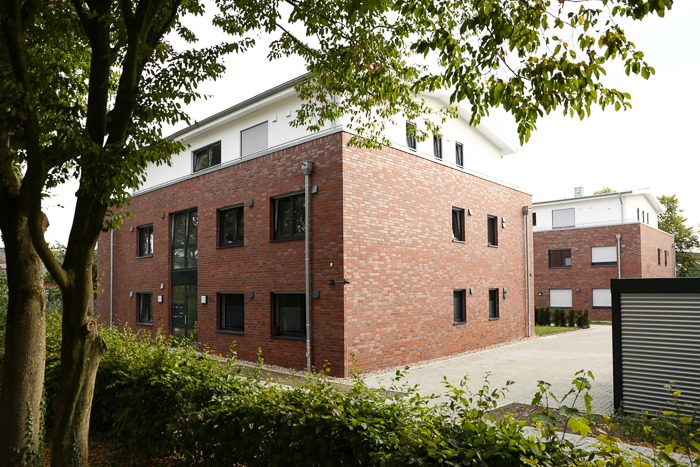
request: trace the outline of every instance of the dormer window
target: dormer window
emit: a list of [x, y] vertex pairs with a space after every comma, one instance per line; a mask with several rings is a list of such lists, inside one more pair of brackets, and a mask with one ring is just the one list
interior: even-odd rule
[[221, 164], [221, 143], [218, 142], [208, 146], [197, 150], [193, 152], [193, 172], [195, 172], [214, 166]]

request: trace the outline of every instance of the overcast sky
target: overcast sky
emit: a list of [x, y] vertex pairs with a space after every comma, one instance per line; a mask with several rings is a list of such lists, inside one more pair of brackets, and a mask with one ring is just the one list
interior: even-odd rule
[[[528, 143], [515, 154], [507, 157], [507, 170], [497, 177], [532, 194], [534, 202], [573, 197], [575, 187], [583, 187], [585, 196], [607, 185], [617, 191], [648, 188], [656, 195], [677, 195], [689, 225], [700, 225], [700, 195], [697, 190], [700, 183], [700, 167], [697, 135], [700, 131], [700, 92], [696, 83], [700, 80], [700, 41], [697, 37], [697, 22], [700, 17], [700, 2], [696, 0], [678, 0], [664, 19], [652, 18], [640, 23], [630, 23], [625, 28], [628, 35], [646, 55], [646, 59], [656, 70], [656, 75], [648, 81], [638, 77], [627, 78], [623, 72], [610, 70], [608, 77], [615, 87], [632, 94], [633, 109], [624, 112], [596, 111], [592, 117], [583, 121], [553, 114], [544, 118]], [[201, 119], [304, 73], [301, 61], [268, 62], [263, 49], [241, 55], [230, 57], [228, 75], [218, 82], [206, 85], [206, 91], [213, 96], [210, 100], [192, 104], [188, 110], [193, 119]], [[74, 184], [63, 188], [44, 203], [51, 225], [47, 233], [49, 241], [67, 243], [73, 207]], [[518, 141], [515, 132], [505, 124], [499, 128], [510, 139]], [[165, 134], [172, 132], [175, 128], [168, 128]]]

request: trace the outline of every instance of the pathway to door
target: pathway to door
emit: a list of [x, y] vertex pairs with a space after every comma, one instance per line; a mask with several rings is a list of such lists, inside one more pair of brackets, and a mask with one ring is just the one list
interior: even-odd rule
[[[595, 378], [592, 385], [593, 413], [611, 414], [613, 410], [612, 345], [612, 326], [594, 325], [589, 329], [580, 330], [538, 338], [510, 345], [411, 368], [405, 381], [411, 385], [418, 384], [420, 392], [426, 394], [443, 394], [445, 390], [442, 380], [444, 375], [453, 384], [458, 385], [464, 375], [469, 375], [471, 392], [480, 389], [486, 374], [490, 372], [489, 381], [492, 389], [504, 386], [509, 379], [516, 382], [510, 387], [504, 398], [499, 401], [499, 406], [513, 402], [530, 403], [537, 389], [538, 380], [550, 382], [554, 394], [563, 395], [572, 387], [571, 382], [578, 370], [591, 371]], [[368, 377], [367, 384], [372, 387], [388, 387], [395, 372]]]

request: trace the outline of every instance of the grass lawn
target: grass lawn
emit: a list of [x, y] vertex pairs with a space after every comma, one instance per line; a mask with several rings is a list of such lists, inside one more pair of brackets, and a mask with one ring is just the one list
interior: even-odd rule
[[570, 327], [548, 326], [535, 326], [535, 330], [537, 335], [543, 335], [554, 334], [573, 331], [579, 329], [575, 327]]

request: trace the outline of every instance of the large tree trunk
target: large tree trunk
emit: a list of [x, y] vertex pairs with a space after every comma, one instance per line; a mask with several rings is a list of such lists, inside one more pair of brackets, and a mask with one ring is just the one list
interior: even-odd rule
[[93, 286], [92, 255], [102, 224], [106, 207], [78, 196], [73, 227], [66, 250], [64, 270], [70, 272], [61, 287], [63, 295], [63, 306], [61, 364], [52, 449], [52, 466], [88, 466], [88, 434], [95, 379], [100, 360], [106, 351], [106, 346], [99, 332], [99, 328], [93, 307]]
[[39, 464], [42, 453], [42, 441], [40, 437], [42, 425], [41, 403], [44, 379], [46, 338], [45, 299], [43, 284], [44, 273], [41, 262], [32, 244], [27, 227], [27, 219], [21, 215], [16, 207], [0, 202], [0, 214], [7, 261], [8, 297], [8, 310], [5, 339], [5, 352], [2, 385], [0, 395], [0, 463], [7, 465]]

